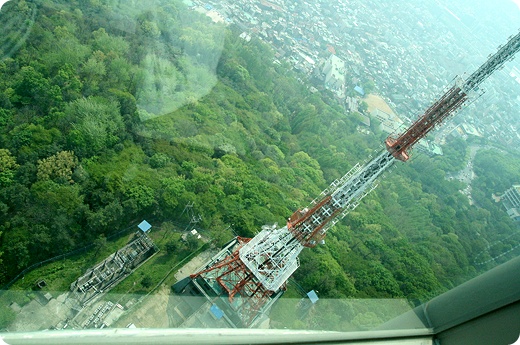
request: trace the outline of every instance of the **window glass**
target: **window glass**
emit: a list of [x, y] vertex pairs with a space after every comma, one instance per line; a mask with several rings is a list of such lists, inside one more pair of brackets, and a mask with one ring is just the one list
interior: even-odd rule
[[[470, 1], [256, 1], [11, 0], [0, 8], [0, 330], [5, 331], [38, 331], [48, 329], [134, 328], [263, 328], [350, 331], [374, 330], [441, 294], [519, 255], [520, 250], [519, 59], [507, 63], [476, 87], [466, 88], [465, 81], [519, 30], [520, 10], [517, 1]], [[452, 88], [463, 88], [463, 101], [424, 138], [395, 156], [387, 152], [384, 140], [397, 138]]]

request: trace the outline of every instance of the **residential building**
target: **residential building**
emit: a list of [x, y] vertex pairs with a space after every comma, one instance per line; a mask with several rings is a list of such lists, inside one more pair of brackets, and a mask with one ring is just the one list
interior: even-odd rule
[[514, 185], [510, 188], [504, 192], [504, 193], [501, 197], [502, 202], [508, 214], [512, 219], [516, 221], [520, 221], [520, 184]]

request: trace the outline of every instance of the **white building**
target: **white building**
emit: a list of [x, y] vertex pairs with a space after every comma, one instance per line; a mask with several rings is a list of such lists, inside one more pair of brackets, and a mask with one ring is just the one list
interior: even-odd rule
[[516, 82], [520, 84], [520, 69], [517, 67], [513, 67], [510, 73], [510, 76], [515, 79]]
[[510, 189], [506, 190], [501, 197], [502, 202], [508, 214], [512, 219], [516, 221], [520, 221], [520, 185], [513, 185]]
[[346, 67], [344, 61], [335, 55], [332, 54], [326, 61], [324, 65], [322, 73], [325, 75], [325, 87], [335, 92], [338, 96], [342, 97], [344, 96]]
[[380, 123], [380, 129], [384, 132], [390, 134], [397, 133], [402, 128], [404, 124], [402, 120], [397, 116], [383, 111], [375, 107], [370, 113], [371, 117], [376, 118]]

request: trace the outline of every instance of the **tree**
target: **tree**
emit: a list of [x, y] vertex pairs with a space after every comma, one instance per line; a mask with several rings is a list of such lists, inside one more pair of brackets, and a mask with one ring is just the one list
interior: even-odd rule
[[227, 228], [220, 218], [214, 217], [209, 228], [210, 230], [210, 236], [214, 246], [217, 248], [222, 248], [226, 243], [230, 241], [233, 237], [232, 231], [228, 225]]
[[160, 199], [162, 206], [163, 211], [167, 214], [173, 212], [179, 204], [179, 197], [184, 193], [185, 189], [185, 179], [182, 177], [174, 177], [170, 178], [166, 178], [161, 181], [162, 187], [162, 193]]
[[75, 100], [66, 106], [66, 117], [62, 124], [63, 127], [70, 128], [69, 135], [69, 139], [70, 145], [74, 150], [78, 156], [82, 157], [94, 155], [107, 147], [110, 148], [120, 140], [118, 136], [123, 134], [124, 124], [118, 108], [118, 104], [103, 98], [92, 97]]
[[61, 183], [67, 182], [71, 184], [74, 183], [72, 178], [73, 170], [78, 164], [78, 160], [73, 151], [61, 151], [54, 155], [38, 161], [38, 169], [37, 176], [38, 180], [54, 180]]
[[48, 97], [51, 90], [49, 80], [43, 76], [44, 75], [31, 66], [25, 66], [21, 68], [19, 75], [17, 75], [18, 79], [15, 83], [14, 88], [16, 95], [14, 98], [15, 103], [23, 105], [37, 105], [46, 110], [50, 100]]
[[370, 94], [375, 91], [376, 86], [374, 80], [370, 79], [367, 79], [363, 84], [363, 89], [366, 95]]
[[35, 182], [31, 187], [32, 207], [27, 210], [27, 215], [29, 219], [32, 217], [41, 224], [45, 224], [55, 231], [62, 231], [65, 241], [69, 241], [69, 237], [73, 237], [75, 231], [79, 231], [79, 224], [88, 208], [84, 203], [84, 198], [78, 185], [61, 184], [48, 180]]
[[99, 91], [99, 87], [103, 80], [103, 78], [106, 74], [106, 70], [105, 61], [106, 57], [101, 51], [97, 51], [92, 54], [85, 63], [84, 62], [80, 70], [81, 75], [83, 80], [83, 91], [86, 96], [89, 96], [94, 94]]
[[370, 330], [375, 328], [383, 323], [383, 321], [373, 312], [370, 311], [356, 315], [352, 321], [352, 324], [356, 326], [361, 330]]
[[150, 166], [153, 168], [162, 168], [166, 166], [170, 161], [170, 159], [166, 154], [160, 153], [155, 153], [150, 159]]
[[129, 49], [129, 43], [121, 37], [113, 36], [109, 35], [104, 28], [100, 28], [92, 33], [93, 38], [94, 36], [93, 48], [98, 51], [101, 51], [106, 54], [116, 54], [119, 56], [125, 56]]
[[362, 112], [360, 113], [366, 114], [368, 110], [368, 104], [364, 101], [362, 101], [359, 105], [359, 110]]
[[180, 74], [174, 64], [170, 61], [154, 54], [148, 54], [141, 63], [142, 70], [141, 83], [136, 97], [138, 106], [149, 113], [157, 115], [161, 115], [169, 113], [177, 109], [184, 104], [185, 98], [183, 94], [179, 94], [178, 85], [180, 80], [185, 79]]
[[118, 89], [110, 88], [112, 89], [107, 90], [118, 100], [119, 104], [120, 112], [122, 116], [126, 126], [127, 132], [133, 133], [135, 128], [139, 122], [139, 116], [137, 110], [137, 106], [135, 97], [130, 93], [126, 91], [122, 91]]
[[29, 264], [30, 260], [30, 254], [28, 250], [28, 242], [20, 239], [13, 239], [12, 241], [8, 241], [5, 251], [6, 256], [8, 259], [8, 263], [13, 266], [9, 270], [11, 274], [17, 270], [21, 270], [25, 268]]
[[176, 241], [172, 240], [170, 240], [165, 246], [166, 252], [171, 255], [176, 253], [178, 247], [178, 243]]
[[145, 20], [143, 20], [140, 24], [139, 28], [142, 35], [150, 39], [157, 39], [160, 35], [161, 33], [159, 28], [158, 27], [156, 22]]
[[[0, 282], [4, 281], [6, 272], [6, 269], [3, 262], [3, 258], [2, 257], [4, 253], [0, 249]], [[0, 238], [2, 238], [2, 233], [0, 230]]]
[[41, 57], [42, 61], [44, 61], [49, 74], [55, 74], [62, 66], [69, 65], [75, 70], [84, 62], [86, 57], [90, 54], [91, 50], [89, 46], [82, 44], [74, 31], [74, 26], [56, 26], [54, 30], [54, 35], [57, 37], [47, 41], [50, 47], [41, 48], [47, 50]]
[[12, 156], [10, 151], [6, 149], [0, 149], [0, 186], [5, 187], [9, 185], [13, 182], [14, 174], [16, 170], [19, 166], [16, 162], [16, 158]]
[[166, 243], [165, 248], [168, 254], [172, 255], [177, 254], [181, 251], [182, 251], [183, 247], [182, 241], [181, 234], [177, 233], [173, 233], [170, 238], [168, 242]]
[[141, 285], [146, 289], [150, 288], [153, 284], [153, 282], [152, 278], [148, 275], [146, 274], [141, 281]]
[[[196, 202], [212, 243], [220, 247], [233, 237], [230, 226], [240, 235], [253, 237], [263, 223], [282, 222], [295, 210], [306, 205], [331, 181], [340, 177], [374, 147], [374, 135], [358, 135], [355, 116], [345, 116], [341, 106], [330, 94], [310, 93], [287, 63], [273, 64], [274, 52], [257, 38], [247, 44], [235, 34], [223, 35], [224, 26], [211, 24], [208, 18], [193, 11], [182, 12], [168, 1], [159, 0], [160, 8], [151, 11], [149, 3], [137, 4], [137, 26], [130, 10], [128, 20], [114, 18], [113, 6], [120, 6], [120, 1], [91, 0], [49, 2], [36, 13], [29, 37], [21, 42], [17, 53], [0, 62], [0, 147], [0, 192], [0, 251], [4, 251], [2, 270], [9, 270], [7, 278], [18, 272], [18, 268], [54, 253], [59, 254], [76, 245], [95, 243], [99, 255], [106, 232], [126, 227], [124, 222], [135, 217], [135, 212], [153, 212], [158, 221], [180, 215], [186, 202]], [[319, 289], [322, 296], [424, 296], [441, 286], [456, 284], [461, 275], [476, 273], [468, 261], [496, 240], [502, 240], [515, 230], [505, 214], [488, 200], [491, 192], [502, 192], [518, 175], [518, 163], [515, 157], [500, 157], [496, 150], [476, 155], [475, 162], [478, 178], [473, 182], [475, 200], [488, 213], [474, 212], [459, 192], [460, 184], [444, 181], [443, 170], [464, 164], [468, 144], [457, 140], [446, 147], [446, 154], [428, 165], [419, 157], [392, 173], [392, 181], [369, 196], [343, 223], [331, 229], [326, 245], [302, 252], [302, 266], [294, 276], [302, 286]], [[165, 250], [180, 257], [203, 243], [190, 236], [182, 242], [178, 233], [165, 232]], [[352, 325], [332, 312], [314, 324], [339, 323]], [[374, 315], [366, 315], [366, 310], [355, 310], [358, 325], [370, 325]], [[514, 247], [513, 237], [488, 251], [495, 255]], [[13, 35], [0, 40], [14, 49]], [[370, 94], [373, 82], [364, 82], [365, 91]], [[378, 122], [373, 119], [374, 134], [379, 137]], [[142, 286], [152, 286], [143, 278]]]
[[118, 227], [122, 220], [123, 213], [123, 208], [121, 204], [118, 199], [114, 199], [105, 206], [95, 211], [87, 211], [86, 216], [86, 221], [89, 227], [94, 230], [94, 233], [98, 233], [106, 231], [109, 229], [113, 229]]
[[199, 247], [199, 241], [195, 235], [188, 234], [186, 241], [187, 247], [187, 248], [191, 253]]
[[101, 250], [105, 247], [107, 243], [107, 239], [104, 234], [100, 234], [93, 243], [93, 244], [96, 249], [96, 253], [95, 251], [94, 257], [96, 257], [100, 251]]
[[62, 97], [64, 101], [70, 101], [78, 98], [81, 96], [81, 92], [83, 85], [79, 77], [74, 69], [70, 64], [65, 64], [67, 65], [62, 66], [52, 80], [52, 83], [58, 86], [62, 93]]
[[124, 207], [128, 208], [131, 214], [136, 214], [146, 209], [154, 204], [155, 202], [154, 190], [146, 185], [139, 184], [131, 185], [131, 186], [124, 190], [124, 194], [127, 198], [123, 203]]

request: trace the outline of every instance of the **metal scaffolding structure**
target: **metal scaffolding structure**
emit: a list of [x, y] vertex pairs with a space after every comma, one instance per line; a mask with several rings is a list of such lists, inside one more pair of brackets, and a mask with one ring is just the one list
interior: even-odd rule
[[490, 56], [485, 63], [465, 80], [460, 78], [402, 134], [396, 137], [388, 137], [385, 142], [386, 146], [376, 157], [363, 166], [357, 164], [341, 178], [335, 181], [321, 193], [320, 198], [313, 201], [309, 207], [296, 211], [288, 220], [287, 224], [280, 228], [276, 226], [266, 227], [252, 239], [239, 238], [240, 245], [230, 254], [222, 260], [191, 275], [192, 279], [202, 279], [215, 282], [227, 293], [230, 303], [235, 303], [238, 298], [242, 306], [238, 312], [244, 326], [251, 327], [271, 296], [284, 288], [287, 280], [299, 266], [298, 256], [304, 247], [313, 247], [319, 243], [323, 243], [328, 229], [358, 205], [361, 199], [375, 188], [375, 182], [396, 160], [405, 161], [409, 159], [409, 152], [418, 141], [426, 136], [429, 132], [463, 107], [470, 93], [477, 90], [480, 84], [507, 61], [512, 59], [520, 49], [520, 33], [510, 38], [506, 45], [499, 47], [498, 52]]
[[156, 249], [152, 240], [144, 232], [137, 232], [133, 240], [125, 246], [109, 256], [104, 260], [88, 270], [85, 274], [78, 278], [70, 285], [70, 289], [79, 302], [84, 306], [94, 299], [97, 296], [103, 292], [108, 290], [115, 284], [124, 278], [142, 262], [155, 253]]

